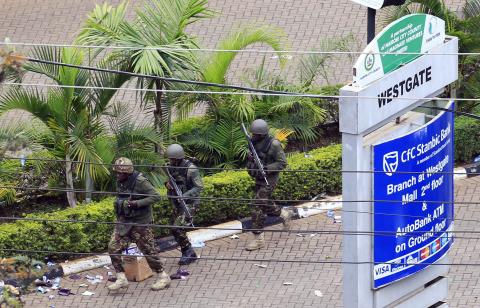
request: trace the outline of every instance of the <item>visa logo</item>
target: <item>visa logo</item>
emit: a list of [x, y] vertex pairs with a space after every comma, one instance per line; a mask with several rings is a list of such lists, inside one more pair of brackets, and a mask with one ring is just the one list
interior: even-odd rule
[[375, 279], [377, 279], [388, 275], [391, 271], [391, 264], [380, 264], [374, 266], [374, 275]]

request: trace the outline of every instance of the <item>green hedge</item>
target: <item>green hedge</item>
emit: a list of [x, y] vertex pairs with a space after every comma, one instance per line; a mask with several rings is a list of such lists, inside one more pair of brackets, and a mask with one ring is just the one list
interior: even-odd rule
[[[5, 248], [82, 252], [100, 252], [106, 249], [113, 227], [105, 224], [91, 224], [48, 222], [16, 221], [18, 222], [0, 225], [0, 249]], [[280, 181], [274, 193], [275, 199], [291, 200], [309, 198], [323, 192], [332, 193], [337, 193], [341, 191], [341, 174], [333, 172], [286, 172], [281, 175]], [[204, 178], [205, 191], [201, 196], [209, 198], [233, 198], [248, 199], [253, 197], [253, 182], [245, 171], [226, 171]], [[204, 200], [196, 216], [196, 225], [208, 225], [249, 216], [248, 202], [232, 200]], [[294, 154], [288, 158], [289, 170], [341, 170], [341, 145], [335, 145], [314, 150], [306, 154]], [[29, 217], [63, 220], [114, 221], [113, 198], [108, 198], [99, 202], [41, 215], [29, 215]], [[168, 218], [171, 214], [171, 208], [166, 199], [154, 206], [155, 223], [164, 224], [168, 222]], [[165, 235], [169, 231], [164, 229], [156, 229], [157, 235]], [[12, 255], [16, 254], [7, 252], [0, 255]], [[165, 190], [160, 192], [165, 196]]]
[[464, 117], [457, 117], [455, 120], [455, 160], [458, 162], [471, 163], [474, 156], [479, 155], [480, 153], [480, 121], [472, 118]]

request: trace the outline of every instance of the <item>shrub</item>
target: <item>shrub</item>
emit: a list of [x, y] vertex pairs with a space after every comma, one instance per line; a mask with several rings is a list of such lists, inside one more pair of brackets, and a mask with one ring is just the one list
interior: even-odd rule
[[[106, 249], [114, 225], [104, 224], [18, 221], [14, 223], [0, 225], [0, 250], [6, 248], [84, 252], [98, 252]], [[227, 198], [249, 199], [253, 197], [253, 182], [246, 171], [226, 171], [204, 178], [205, 189], [201, 197], [222, 199], [218, 200], [203, 200], [194, 222], [197, 226], [214, 224], [244, 217], [250, 214], [248, 201], [234, 200], [221, 200]], [[275, 199], [293, 200], [307, 198], [323, 192], [336, 193], [341, 190], [341, 174], [334, 172], [284, 172], [274, 193]], [[304, 153], [291, 155], [288, 159], [290, 170], [341, 170], [341, 145], [335, 145], [314, 150], [305, 155]], [[63, 220], [114, 221], [113, 204], [113, 198], [108, 198], [99, 202], [41, 215], [29, 215], [28, 217]], [[166, 198], [154, 206], [154, 224], [167, 224], [171, 213], [171, 208]], [[163, 235], [168, 234], [169, 230], [160, 228], [155, 230], [157, 235]], [[161, 189], [161, 194], [165, 197], [165, 189]], [[5, 252], [0, 254], [13, 255], [14, 253]]]
[[455, 120], [455, 160], [458, 162], [462, 162], [471, 163], [474, 156], [480, 154], [480, 121], [472, 118], [464, 117], [457, 117]]

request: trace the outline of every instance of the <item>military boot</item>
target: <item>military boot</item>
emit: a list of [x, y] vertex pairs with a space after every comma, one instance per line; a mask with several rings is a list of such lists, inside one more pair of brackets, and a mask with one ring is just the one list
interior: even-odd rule
[[178, 264], [181, 265], [186, 265], [195, 262], [197, 259], [198, 258], [193, 248], [191, 247], [187, 247], [189, 248], [182, 248], [182, 256], [179, 261]]
[[248, 243], [245, 249], [248, 251], [251, 251], [260, 249], [264, 247], [265, 245], [264, 233], [255, 234], [254, 232], [254, 239]]
[[164, 289], [168, 287], [170, 287], [169, 286], [171, 282], [170, 276], [164, 271], [160, 272], [162, 273], [158, 273], [157, 280], [151, 287], [151, 290], [155, 291]]
[[292, 210], [283, 208], [281, 209], [280, 218], [282, 219], [283, 229], [286, 230], [290, 230], [291, 228], [291, 220], [293, 216]]
[[117, 278], [115, 282], [107, 287], [110, 291], [113, 291], [118, 290], [121, 288], [126, 288], [128, 285], [128, 281], [125, 275], [126, 274], [122, 272], [118, 272], [120, 273], [117, 273], [116, 278]]

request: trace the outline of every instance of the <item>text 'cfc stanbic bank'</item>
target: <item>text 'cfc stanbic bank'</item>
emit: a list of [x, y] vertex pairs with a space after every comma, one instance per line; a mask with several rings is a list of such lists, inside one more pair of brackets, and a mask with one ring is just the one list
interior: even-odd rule
[[448, 295], [448, 251], [453, 242], [452, 234], [454, 206], [453, 176], [454, 146], [454, 102], [432, 98], [444, 93], [449, 85], [456, 81], [458, 73], [458, 38], [445, 36], [445, 22], [439, 18], [424, 14], [413, 14], [404, 17], [387, 26], [366, 48], [355, 64], [353, 83], [341, 89], [340, 112], [340, 126], [343, 148], [343, 170], [359, 172], [344, 172], [342, 176], [344, 209], [343, 226], [345, 230], [343, 250], [344, 272], [344, 307], [427, 307], [441, 304]]

